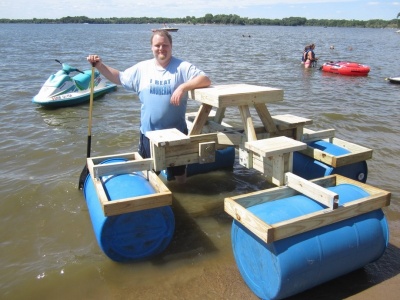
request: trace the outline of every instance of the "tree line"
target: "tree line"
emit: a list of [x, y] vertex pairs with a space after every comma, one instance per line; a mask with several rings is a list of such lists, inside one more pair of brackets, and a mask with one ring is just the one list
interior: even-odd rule
[[280, 26], [313, 26], [336, 27], [348, 27], [371, 28], [395, 28], [400, 26], [398, 19], [388, 20], [384, 20], [376, 19], [364, 21], [360, 20], [352, 20], [312, 19], [308, 19], [300, 17], [292, 17], [280, 19], [249, 18], [245, 17], [241, 17], [235, 14], [226, 15], [222, 14], [214, 15], [209, 13], [202, 17], [187, 16], [183, 18], [168, 18], [158, 17], [154, 18], [148, 17], [132, 17], [118, 18], [114, 17], [108, 18], [91, 18], [84, 16], [77, 16], [73, 17], [69, 16], [57, 19], [43, 19], [39, 18], [27, 19], [0, 19], [0, 23], [15, 23], [38, 24], [69, 24], [73, 23], [82, 24], [86, 23], [91, 24], [144, 24], [153, 23], [161, 24], [165, 23], [186, 24], [205, 24], [228, 25], [257, 25]]

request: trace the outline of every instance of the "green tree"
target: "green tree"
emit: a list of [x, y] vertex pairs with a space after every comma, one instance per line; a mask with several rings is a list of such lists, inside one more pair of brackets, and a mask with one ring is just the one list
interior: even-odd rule
[[213, 15], [209, 13], [205, 15], [204, 18], [205, 23], [207, 23], [211, 24], [213, 21]]
[[[397, 20], [397, 26], [399, 28], [400, 28], [400, 24], [399, 20]], [[399, 18], [400, 14], [400, 11], [397, 16], [397, 19]]]

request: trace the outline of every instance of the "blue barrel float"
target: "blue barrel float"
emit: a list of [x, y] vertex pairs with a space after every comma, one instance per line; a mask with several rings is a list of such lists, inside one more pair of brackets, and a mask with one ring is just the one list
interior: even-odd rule
[[[293, 173], [308, 180], [310, 180], [334, 174], [338, 174], [363, 183], [367, 181], [368, 170], [366, 161], [357, 162], [338, 167], [333, 167], [328, 165], [313, 158], [298, 152], [293, 152]], [[332, 155], [338, 156], [351, 153], [349, 150], [323, 140], [308, 143], [308, 145]]]
[[[110, 259], [120, 262], [139, 260], [147, 258], [158, 254], [165, 250], [172, 240], [175, 228], [175, 221], [173, 212], [170, 206], [165, 206], [122, 214], [113, 216], [105, 216], [103, 212], [101, 204], [98, 198], [94, 184], [90, 176], [87, 176], [83, 189], [94, 231], [98, 244], [102, 250]], [[154, 189], [146, 178], [139, 172], [106, 176], [101, 177], [106, 192], [110, 201], [132, 197], [147, 195], [156, 193]], [[123, 158], [115, 158], [106, 160], [100, 163], [103, 164], [127, 161]]]
[[[376, 260], [384, 253], [389, 241], [389, 231], [387, 222], [382, 210], [378, 209], [342, 221], [269, 243], [262, 242], [253, 232], [234, 219], [231, 232], [233, 252], [239, 270], [245, 282], [254, 293], [262, 299], [282, 299], [296, 294], [362, 267], [367, 264]], [[323, 205], [303, 195], [293, 196], [252, 206], [247, 209], [264, 222], [272, 224], [290, 219], [323, 209]], [[339, 195], [340, 205], [362, 198], [369, 195], [366, 191], [357, 186], [350, 184], [342, 184], [328, 188]]]

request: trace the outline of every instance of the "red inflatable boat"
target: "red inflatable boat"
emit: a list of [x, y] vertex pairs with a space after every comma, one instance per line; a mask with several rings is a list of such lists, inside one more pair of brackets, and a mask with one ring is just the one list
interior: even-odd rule
[[350, 76], [367, 76], [370, 70], [369, 66], [357, 63], [355, 62], [340, 61], [336, 62], [328, 62], [323, 64], [321, 68], [322, 71], [338, 74]]

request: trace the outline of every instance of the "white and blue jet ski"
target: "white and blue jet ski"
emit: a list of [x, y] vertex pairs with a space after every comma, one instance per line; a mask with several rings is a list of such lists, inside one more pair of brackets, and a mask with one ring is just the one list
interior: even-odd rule
[[[80, 71], [80, 70], [58, 60], [55, 61], [62, 65], [62, 69], [56, 73], [51, 75], [44, 84], [37, 95], [32, 98], [32, 102], [45, 107], [62, 107], [71, 106], [83, 103], [88, 102], [90, 98], [90, 92], [91, 70]], [[116, 89], [116, 85], [107, 81], [101, 77], [99, 72], [96, 69], [94, 77], [94, 99], [99, 97]], [[72, 72], [77, 72], [78, 74], [71, 76]]]

